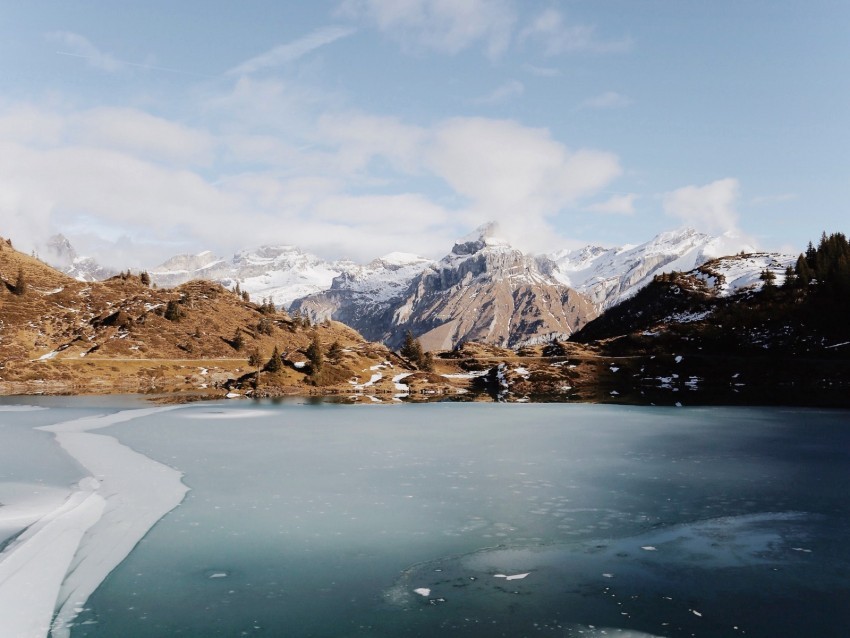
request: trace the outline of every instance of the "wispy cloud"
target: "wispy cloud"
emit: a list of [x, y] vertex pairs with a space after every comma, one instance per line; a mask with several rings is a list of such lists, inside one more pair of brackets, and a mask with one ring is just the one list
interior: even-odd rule
[[66, 50], [56, 50], [57, 55], [83, 59], [92, 67], [109, 72], [117, 72], [127, 68], [135, 68], [208, 78], [213, 76], [175, 68], [165, 67], [147, 63], [132, 62], [120, 59], [111, 54], [101, 51], [82, 35], [69, 32], [56, 32], [47, 34], [47, 38], [62, 45]]
[[61, 45], [67, 50], [56, 52], [61, 55], [68, 55], [85, 59], [90, 66], [109, 72], [116, 72], [123, 67], [124, 63], [111, 54], [101, 51], [90, 41], [85, 37], [75, 33], [64, 31], [60, 31], [47, 34], [48, 39]]
[[520, 82], [516, 80], [509, 80], [495, 89], [490, 93], [474, 100], [473, 103], [481, 105], [489, 105], [504, 102], [522, 95], [525, 90], [525, 86]]
[[568, 53], [586, 52], [591, 53], [615, 53], [627, 51], [632, 47], [632, 39], [609, 40], [601, 39], [596, 33], [595, 27], [590, 25], [568, 23], [561, 12], [555, 9], [547, 9], [541, 13], [526, 27], [519, 33], [519, 42], [524, 43], [531, 43], [540, 47], [544, 55], [550, 57]]
[[510, 45], [516, 20], [515, 2], [508, 0], [343, 0], [337, 11], [338, 15], [371, 23], [381, 31], [409, 48], [431, 50], [446, 54], [455, 54], [476, 44], [483, 44], [489, 56], [496, 57], [505, 52]]
[[632, 104], [632, 100], [626, 96], [613, 91], [608, 91], [599, 95], [587, 99], [580, 103], [577, 108], [578, 110], [587, 109], [608, 109], [623, 108]]
[[227, 71], [227, 75], [249, 75], [264, 69], [282, 66], [295, 61], [317, 49], [349, 36], [354, 33], [355, 29], [349, 27], [329, 26], [317, 30], [303, 37], [291, 42], [279, 45], [262, 54], [252, 58]]
[[738, 217], [736, 207], [740, 191], [739, 181], [734, 178], [726, 178], [701, 186], [687, 186], [665, 194], [663, 198], [663, 206], [666, 213], [679, 218], [701, 230], [724, 232], [737, 229]]
[[634, 203], [638, 196], [635, 194], [625, 194], [621, 195], [615, 195], [604, 201], [586, 207], [586, 211], [608, 214], [612, 214], [631, 215], [635, 213]]

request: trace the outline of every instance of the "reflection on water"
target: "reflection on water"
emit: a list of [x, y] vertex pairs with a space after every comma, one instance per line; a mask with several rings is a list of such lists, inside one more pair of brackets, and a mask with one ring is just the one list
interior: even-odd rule
[[850, 420], [847, 412], [763, 409], [667, 409], [555, 405], [419, 405], [376, 408], [323, 405], [227, 403], [190, 406], [102, 430], [137, 451], [181, 471], [191, 491], [179, 507], [162, 519], [84, 606], [71, 636], [507, 636], [709, 636], [844, 635], [850, 618], [845, 602], [850, 592], [848, 503], [844, 491], [850, 472]]

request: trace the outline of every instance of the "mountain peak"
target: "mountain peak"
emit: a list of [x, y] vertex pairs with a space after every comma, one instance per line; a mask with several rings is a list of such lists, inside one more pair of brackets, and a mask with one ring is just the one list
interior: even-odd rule
[[456, 242], [451, 252], [456, 255], [470, 255], [490, 246], [500, 246], [509, 247], [509, 242], [500, 235], [501, 231], [500, 227], [497, 222], [491, 221], [480, 226], [471, 233], [465, 236]]
[[48, 257], [52, 263], [61, 268], [65, 267], [73, 263], [77, 259], [78, 255], [67, 237], [60, 233], [50, 237], [47, 243]]

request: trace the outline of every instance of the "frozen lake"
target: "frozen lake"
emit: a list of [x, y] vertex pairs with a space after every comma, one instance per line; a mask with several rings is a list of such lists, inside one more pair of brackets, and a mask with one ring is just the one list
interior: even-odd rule
[[440, 404], [357, 407], [328, 404], [231, 402], [160, 408], [129, 399], [26, 398], [0, 405], [0, 636], [53, 636], [59, 637], [368, 636], [845, 636], [850, 625], [850, 413], [843, 411], [751, 408], [655, 408], [585, 405]]

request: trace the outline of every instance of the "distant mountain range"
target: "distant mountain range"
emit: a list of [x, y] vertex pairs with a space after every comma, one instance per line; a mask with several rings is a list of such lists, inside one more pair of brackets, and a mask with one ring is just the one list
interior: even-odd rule
[[[208, 251], [195, 255], [177, 255], [149, 271], [153, 282], [162, 287], [173, 287], [197, 278], [215, 281], [232, 288], [237, 284], [254, 299], [269, 298], [278, 306], [306, 315], [315, 322], [332, 319], [351, 325], [368, 339], [397, 346], [408, 329], [421, 340], [426, 349], [445, 350], [470, 340], [509, 348], [565, 338], [610, 307], [633, 296], [661, 273], [691, 270], [714, 258], [755, 250], [745, 242], [730, 235], [712, 236], [685, 228], [661, 234], [642, 244], [611, 248], [593, 246], [541, 255], [525, 254], [501, 238], [496, 224], [486, 224], [470, 235], [457, 241], [450, 252], [438, 262], [408, 253], [391, 253], [362, 266], [348, 260], [326, 261], [292, 246], [264, 246], [222, 258]], [[88, 281], [103, 279], [115, 273], [88, 258], [79, 257], [66, 238], [58, 236], [51, 239], [48, 261], [77, 279]]]

